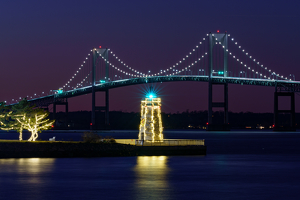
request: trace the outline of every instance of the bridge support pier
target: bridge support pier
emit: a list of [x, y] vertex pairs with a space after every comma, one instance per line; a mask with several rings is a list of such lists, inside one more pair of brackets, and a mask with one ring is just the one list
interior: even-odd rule
[[92, 101], [92, 117], [91, 130], [96, 130], [98, 126], [97, 127], [96, 116], [96, 111], [103, 111], [105, 112], [105, 116], [104, 127], [101, 129], [109, 129], [109, 90], [107, 90], [109, 89], [105, 90], [105, 106], [96, 106], [95, 103], [95, 94], [92, 95], [93, 100]]
[[53, 117], [56, 121], [55, 120], [55, 125], [54, 127], [58, 126], [58, 121], [56, 119], [56, 106], [59, 105], [65, 105], [65, 121], [64, 128], [68, 128], [68, 102], [66, 97], [65, 101], [54, 101], [53, 104]]
[[[295, 122], [295, 97], [294, 92], [278, 92], [276, 88], [276, 90], [274, 94], [274, 131], [296, 131]], [[279, 110], [279, 106], [278, 105], [279, 101], [278, 100], [280, 96], [285, 96], [290, 97], [290, 109], [288, 110]], [[280, 124], [279, 121], [279, 115], [282, 114], [289, 114], [290, 116], [289, 124]]]
[[105, 110], [105, 123], [106, 129], [109, 128], [109, 91], [108, 89], [104, 92], [106, 93], [105, 96], [106, 98], [105, 103], [106, 101]]
[[[210, 80], [209, 85], [209, 95], [208, 116], [207, 131], [229, 131], [230, 129], [230, 127], [228, 121], [228, 83], [212, 83]], [[212, 98], [213, 92], [213, 85], [223, 85], [224, 87], [224, 102], [213, 102]], [[224, 108], [224, 123], [222, 124], [214, 124], [213, 121], [213, 107], [220, 107]]]

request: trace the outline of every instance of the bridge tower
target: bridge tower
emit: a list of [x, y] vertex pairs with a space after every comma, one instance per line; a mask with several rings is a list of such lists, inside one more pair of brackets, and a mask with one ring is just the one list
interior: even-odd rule
[[[109, 91], [108, 89], [101, 91], [104, 92], [105, 92], [105, 106], [96, 106], [96, 72], [97, 58], [100, 56], [104, 57], [105, 60], [108, 61], [108, 57], [109, 49], [94, 48], [92, 51], [93, 58], [92, 75], [92, 114], [91, 118], [92, 120], [91, 125], [91, 129], [94, 130], [97, 128], [96, 118], [96, 114], [95, 116], [96, 111], [104, 111], [105, 113], [105, 125], [104, 129], [107, 129], [109, 126]], [[105, 79], [103, 80], [107, 81], [109, 76], [109, 65], [106, 61], [105, 64]]]
[[[208, 57], [209, 61], [208, 62], [209, 90], [208, 109], [208, 120], [207, 129], [208, 131], [219, 130], [230, 130], [228, 120], [228, 83], [214, 83], [212, 78], [216, 73], [218, 77], [220, 76], [227, 77], [228, 75], [228, 35], [225, 31], [225, 33], [209, 33], [208, 37], [209, 39], [209, 43], [208, 41], [209, 46]], [[216, 44], [221, 44], [223, 49], [223, 71], [218, 72], [214, 71], [214, 67], [215, 65], [213, 55], [213, 49]], [[220, 107], [224, 108], [224, 123], [222, 124], [214, 124], [212, 119], [213, 115], [212, 111], [213, 107]], [[213, 86], [216, 85], [223, 85], [224, 89], [224, 101], [222, 102], [213, 102]]]
[[[296, 131], [295, 109], [295, 93], [296, 89], [294, 84], [290, 84], [276, 83], [274, 97], [274, 125], [273, 130], [276, 131]], [[283, 97], [281, 96], [289, 97], [290, 101], [290, 109], [285, 110], [279, 109], [279, 97]], [[290, 118], [288, 124], [284, 123], [285, 124], [280, 124], [280, 114], [289, 115]]]
[[58, 124], [58, 121], [56, 119], [56, 106], [59, 105], [64, 105], [65, 107], [65, 111], [64, 124], [64, 128], [68, 129], [68, 99], [66, 98], [56, 98], [54, 95], [53, 102], [53, 118], [56, 120], [54, 126], [55, 128]]

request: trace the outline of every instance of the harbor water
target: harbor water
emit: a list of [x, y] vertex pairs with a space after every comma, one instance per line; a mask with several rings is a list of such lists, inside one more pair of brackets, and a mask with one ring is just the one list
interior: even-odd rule
[[[173, 130], [164, 132], [164, 137], [168, 139], [205, 139], [207, 150], [207, 156], [154, 156], [120, 157], [82, 158], [38, 158], [0, 159], [0, 199], [300, 199], [300, 188], [300, 132], [249, 131], [211, 132], [192, 130]], [[84, 131], [48, 131], [40, 134], [39, 139], [46, 140], [54, 137], [58, 140], [80, 140]], [[98, 132], [103, 136], [110, 136], [120, 139], [126, 139], [137, 138], [138, 131], [115, 131]], [[11, 132], [0, 132], [0, 139], [18, 139], [18, 134]], [[24, 133], [24, 140], [29, 134]]]

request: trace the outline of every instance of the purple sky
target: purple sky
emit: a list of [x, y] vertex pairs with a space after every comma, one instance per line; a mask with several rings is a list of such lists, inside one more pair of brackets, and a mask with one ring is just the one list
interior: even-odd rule
[[[293, 73], [300, 81], [299, 56], [299, 49], [300, 17], [299, 12], [300, 2], [294, 1], [264, 1], [258, 0], [246, 1], [179, 1], [175, 0], [129, 1], [118, 0], [112, 1], [80, 1], [72, 0], [57, 1], [22, 0], [18, 1], [3, 1], [0, 5], [0, 46], [1, 86], [0, 101], [7, 101], [17, 98], [57, 89], [66, 83], [78, 68], [90, 50], [100, 45], [111, 49], [119, 55], [129, 65], [144, 72], [160, 68], [164, 69], [174, 64], [193, 48], [208, 33], [218, 30], [222, 32], [227, 31], [250, 53], [262, 64], [275, 71], [286, 76]], [[189, 110], [207, 110], [208, 102], [208, 83], [194, 82], [175, 82], [169, 83], [155, 84], [160, 90], [163, 104], [162, 111], [167, 112], [173, 112]], [[235, 112], [273, 112], [273, 87], [229, 85], [229, 110]], [[139, 111], [142, 94], [145, 85], [136, 85], [110, 90], [110, 110]], [[87, 95], [70, 99], [70, 111], [85, 110], [91, 109], [91, 95]], [[299, 102], [300, 98], [296, 94], [296, 111], [300, 112]], [[104, 100], [98, 93], [97, 105], [102, 105]]]

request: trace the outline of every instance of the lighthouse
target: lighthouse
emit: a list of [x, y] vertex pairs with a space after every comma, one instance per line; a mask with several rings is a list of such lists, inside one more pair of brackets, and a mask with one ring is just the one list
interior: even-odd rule
[[146, 98], [141, 101], [141, 119], [139, 129], [139, 140], [147, 141], [158, 142], [163, 140], [163, 136], [162, 132], [163, 130], [161, 116], [161, 98], [157, 98], [155, 94], [151, 92], [146, 96]]

